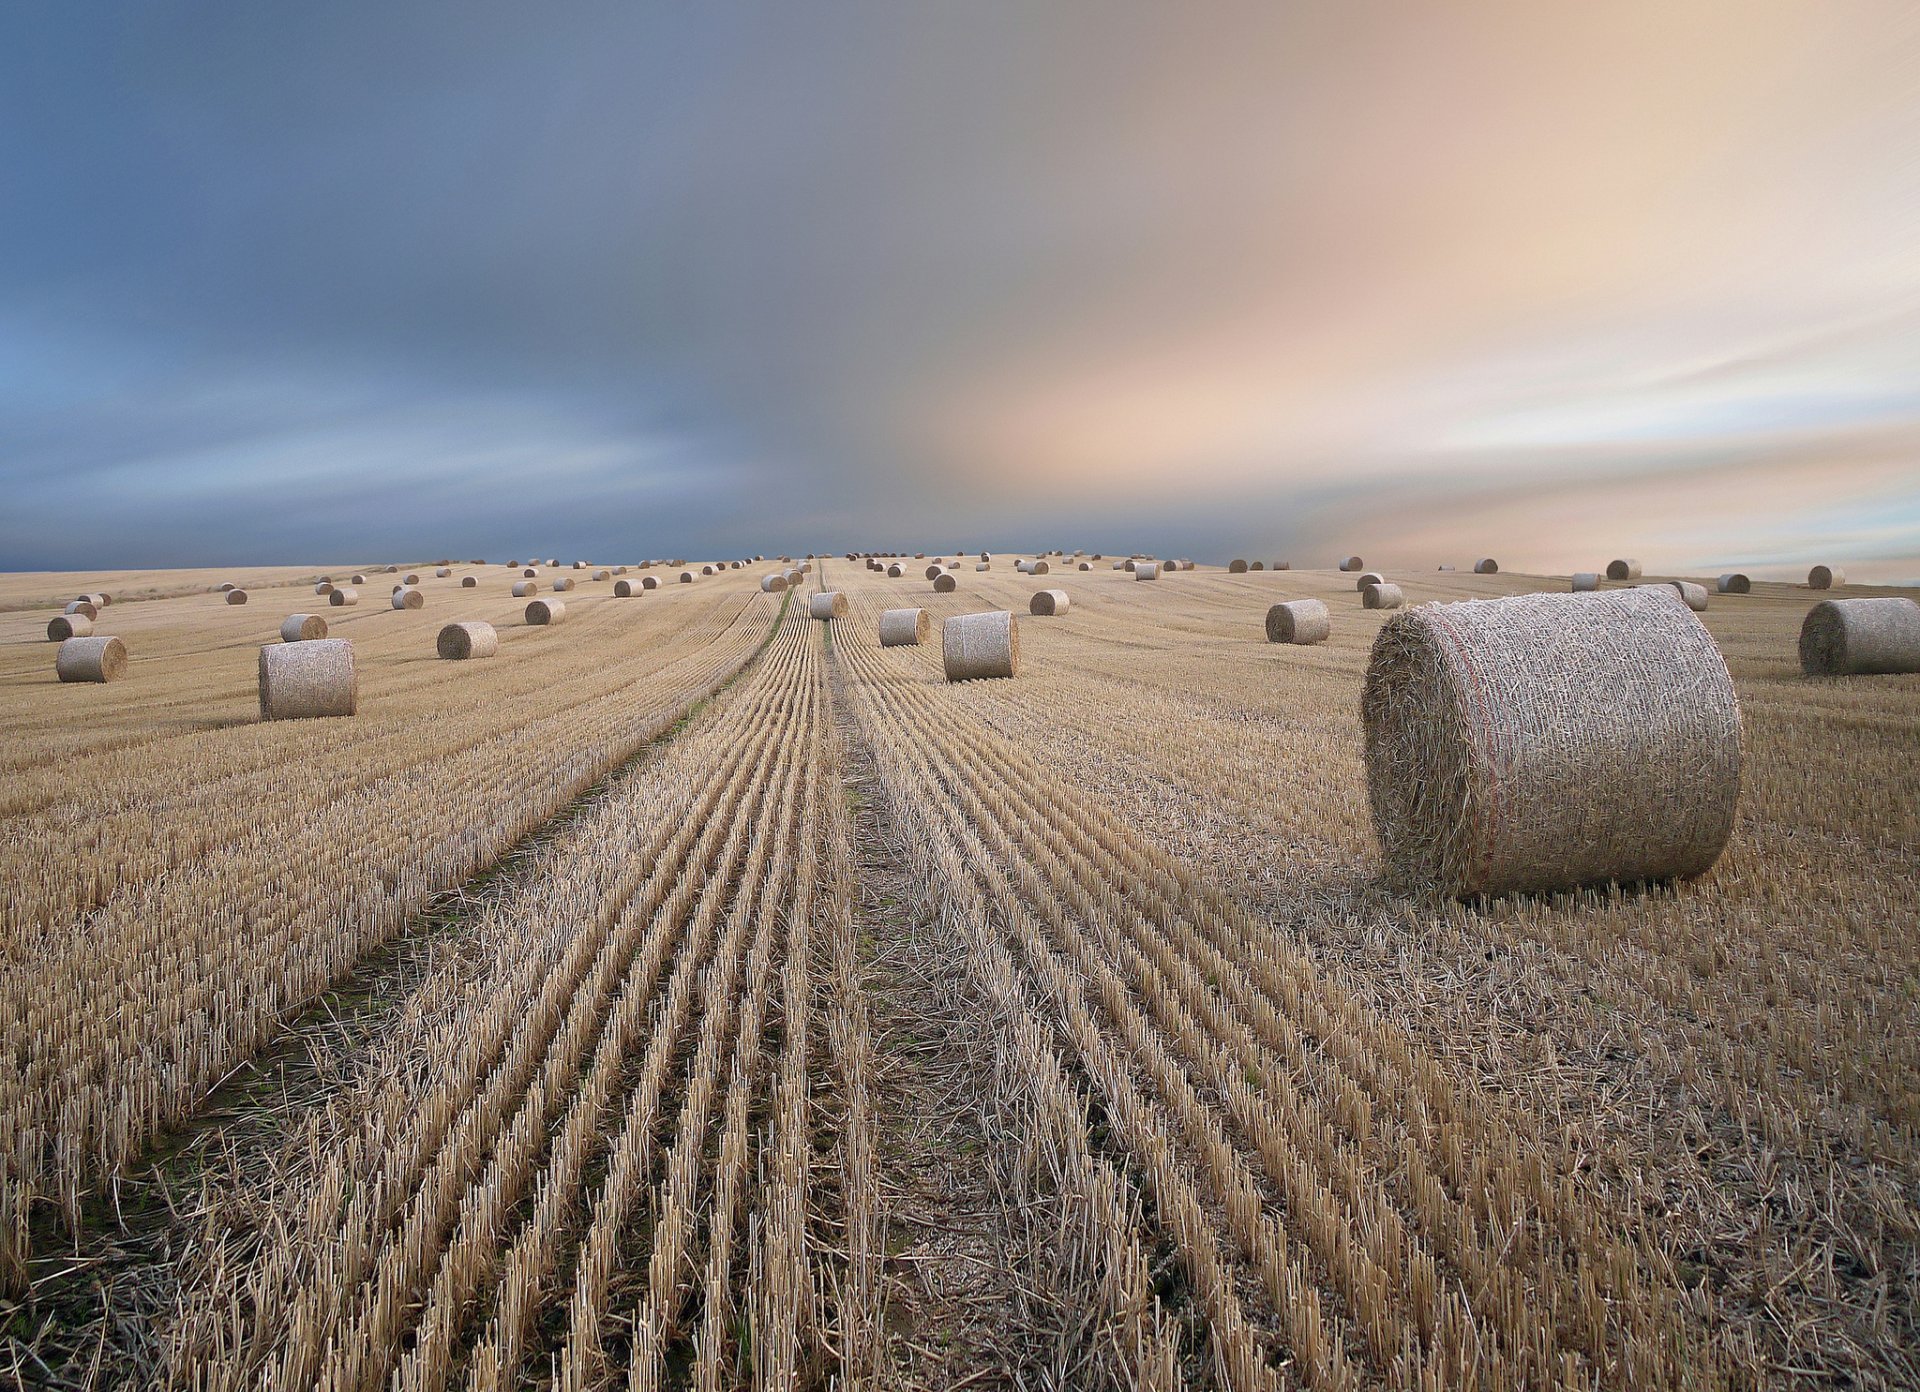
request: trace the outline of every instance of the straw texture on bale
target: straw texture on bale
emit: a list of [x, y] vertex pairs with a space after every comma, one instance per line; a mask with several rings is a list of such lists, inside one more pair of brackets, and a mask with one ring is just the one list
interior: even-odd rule
[[1809, 588], [1819, 590], [1843, 587], [1846, 583], [1844, 574], [1840, 569], [1823, 565], [1815, 565], [1809, 571], [1807, 583]]
[[1361, 592], [1363, 607], [1367, 609], [1396, 609], [1404, 606], [1404, 594], [1399, 586], [1391, 583], [1381, 582], [1367, 585]]
[[543, 600], [535, 599], [526, 606], [524, 617], [527, 624], [536, 626], [557, 624], [563, 621], [566, 615], [566, 608], [564, 602], [558, 599]]
[[840, 591], [818, 591], [809, 596], [808, 605], [809, 618], [827, 620], [845, 617], [848, 610], [846, 595]]
[[1807, 675], [1858, 675], [1920, 672], [1920, 603], [1901, 597], [1826, 600], [1814, 605], [1804, 620], [1799, 643], [1801, 666]]
[[539, 590], [538, 581], [522, 580], [514, 583], [511, 588], [512, 598], [525, 598], [537, 594]]
[[900, 562], [895, 562], [888, 565], [886, 573], [891, 578], [902, 578], [904, 575], [904, 569]]
[[634, 582], [624, 579], [614, 581], [612, 593], [616, 597], [631, 597], [638, 591]]
[[1474, 563], [1474, 574], [1495, 574], [1499, 572], [1498, 562], [1492, 558], [1481, 558]]
[[328, 596], [329, 605], [333, 607], [342, 607], [358, 605], [359, 599], [359, 594], [356, 588], [349, 587], [336, 587]]
[[334, 588], [331, 582], [322, 580], [316, 583], [312, 592], [317, 596], [324, 596], [330, 593]]
[[1741, 776], [1740, 711], [1725, 663], [1706, 628], [1664, 585], [1583, 596], [1535, 594], [1495, 600], [1423, 605], [1389, 619], [1374, 642], [1361, 704], [1373, 822], [1394, 878], [1461, 897], [1695, 876], [1712, 866], [1732, 832]]
[[694, 582], [695, 577], [691, 571], [683, 571], [679, 577], [679, 583], [690, 584]]
[[60, 682], [107, 682], [119, 679], [124, 675], [127, 662], [126, 648], [119, 637], [82, 635], [64, 639], [56, 655], [56, 674]]
[[650, 575], [642, 578], [642, 590], [650, 590], [658, 587], [658, 578]]
[[1746, 594], [1751, 592], [1751, 581], [1749, 576], [1743, 573], [1729, 573], [1718, 576], [1717, 588], [1720, 593]]
[[1338, 569], [1344, 572], [1358, 572], [1364, 569], [1364, 564], [1362, 558], [1358, 556], [1350, 556], [1338, 561]]
[[410, 572], [402, 577], [402, 583], [407, 586], [414, 586], [419, 584], [421, 579], [420, 574]]
[[575, 588], [576, 582], [572, 576], [562, 575], [552, 580], [552, 589], [556, 591], [569, 591]]
[[1358, 578], [1355, 586], [1356, 592], [1363, 592], [1369, 585], [1382, 584], [1386, 583], [1386, 578], [1381, 573], [1369, 571], [1361, 574]]
[[1590, 572], [1582, 572], [1571, 575], [1570, 586], [1572, 592], [1586, 592], [1597, 591], [1602, 577], [1598, 573]]
[[949, 617], [942, 625], [944, 674], [949, 682], [983, 678], [1011, 677], [1017, 674], [1019, 663], [1019, 639], [1014, 617], [1010, 611], [990, 611]]
[[463, 660], [495, 656], [498, 650], [498, 634], [491, 624], [483, 621], [462, 621], [446, 625], [439, 632], [436, 645], [438, 656], [446, 660]]
[[462, 588], [476, 588], [478, 583], [477, 578], [473, 576], [464, 576], [460, 582]]
[[1609, 562], [1605, 574], [1608, 580], [1621, 581], [1640, 578], [1642, 571], [1641, 562], [1635, 559], [1616, 559]]
[[957, 587], [957, 577], [951, 572], [943, 571], [933, 580], [933, 590], [938, 593], [947, 593], [955, 591]]
[[436, 568], [435, 575], [439, 578], [445, 578], [451, 576], [451, 568], [446, 566], [441, 566]]
[[1249, 569], [1249, 564], [1245, 559], [1235, 558], [1229, 561], [1228, 572], [1232, 574], [1246, 573]]
[[357, 676], [352, 643], [343, 639], [324, 639], [287, 644], [269, 644], [260, 648], [258, 669], [259, 707], [261, 720], [339, 717], [354, 716], [357, 706]]
[[762, 577], [760, 588], [763, 592], [770, 593], [782, 592], [788, 588], [785, 576], [780, 574], [769, 574]]
[[424, 606], [424, 594], [419, 590], [411, 586], [404, 586], [391, 593], [391, 607], [396, 610], [408, 610], [419, 609]]
[[1030, 613], [1039, 616], [1057, 616], [1067, 613], [1070, 607], [1070, 597], [1064, 590], [1048, 589], [1035, 592], [1030, 601]]
[[355, 573], [350, 578], [350, 584], [356, 586], [366, 583], [366, 575], [361, 573]]
[[1137, 581], [1157, 580], [1160, 576], [1160, 567], [1157, 563], [1149, 561], [1140, 561], [1133, 564], [1133, 572]]
[[91, 620], [98, 619], [98, 607], [88, 600], [75, 600], [69, 602], [65, 607], [63, 612], [69, 616], [79, 615]]
[[538, 572], [536, 567], [526, 567], [522, 569], [522, 577], [530, 579], [536, 577]]
[[1709, 606], [1709, 594], [1705, 587], [1696, 583], [1682, 580], [1674, 580], [1665, 583], [1678, 592], [1689, 608], [1695, 612], [1704, 612]]
[[76, 612], [53, 617], [48, 623], [47, 636], [49, 641], [64, 641], [71, 638], [91, 636], [93, 629], [93, 617], [85, 613]]
[[591, 579], [597, 582], [611, 579], [611, 571], [604, 569], [599, 569], [592, 573]]
[[716, 573], [713, 565], [706, 564], [701, 567], [700, 574], [703, 576], [711, 576]]
[[282, 641], [290, 643], [323, 639], [327, 636], [328, 628], [326, 620], [318, 615], [295, 613], [284, 619], [279, 631]]
[[226, 591], [225, 602], [230, 605], [245, 605], [248, 601], [248, 593], [244, 590], [236, 588]]
[[1275, 604], [1267, 611], [1265, 623], [1266, 636], [1269, 642], [1308, 645], [1325, 641], [1330, 632], [1330, 613], [1326, 603], [1317, 599], [1300, 599]]
[[931, 617], [925, 608], [884, 609], [879, 618], [879, 637], [882, 647], [924, 644], [931, 635]]
[[925, 568], [924, 577], [929, 580], [934, 580], [946, 570], [943, 562], [934, 562]]

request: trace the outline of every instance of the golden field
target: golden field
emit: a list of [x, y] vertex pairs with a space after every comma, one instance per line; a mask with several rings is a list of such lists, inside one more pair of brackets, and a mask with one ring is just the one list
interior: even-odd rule
[[[318, 1387], [1900, 1387], [1920, 1376], [1920, 676], [1805, 679], [1794, 649], [1809, 591], [1766, 582], [1705, 612], [1741, 698], [1745, 767], [1736, 834], [1712, 872], [1685, 884], [1443, 903], [1390, 890], [1370, 826], [1357, 704], [1378, 613], [1336, 571], [1176, 572], [1154, 582], [1057, 557], [1044, 577], [962, 554], [953, 591], [829, 557], [804, 586], [844, 591], [849, 613], [827, 624], [757, 583], [771, 561], [660, 588], [625, 599], [580, 571], [561, 626], [526, 626], [504, 565], [423, 568], [424, 609], [396, 612], [371, 569], [357, 608], [328, 609], [305, 569], [0, 577], [2, 1014], [12, 1067], [0, 1075], [0, 1376], [50, 1386]], [[352, 719], [260, 722], [255, 657], [290, 612], [316, 612], [356, 647], [360, 709]], [[128, 645], [124, 680], [61, 686], [44, 629], [57, 600], [111, 591], [94, 629]], [[994, 607], [1017, 612], [1023, 667], [1012, 681], [945, 682], [938, 620]], [[1564, 578], [1387, 571], [1409, 603], [1566, 589]], [[1328, 601], [1333, 634], [1312, 648], [1265, 642], [1266, 607], [1299, 596]], [[498, 657], [441, 662], [434, 635], [457, 618], [496, 624]], [[929, 645], [881, 648], [879, 612], [913, 604], [935, 617]], [[1026, 616], [1040, 588], [1071, 595], [1060, 617]]]

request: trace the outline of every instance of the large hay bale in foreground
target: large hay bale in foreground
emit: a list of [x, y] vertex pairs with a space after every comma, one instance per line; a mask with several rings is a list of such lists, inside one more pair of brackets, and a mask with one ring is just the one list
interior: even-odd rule
[[1009, 611], [990, 611], [949, 617], [942, 625], [944, 674], [949, 682], [985, 678], [1011, 677], [1017, 674], [1019, 662], [1019, 639], [1014, 617]]
[[1744, 573], [1727, 573], [1719, 576], [1717, 580], [1717, 588], [1720, 593], [1746, 594], [1751, 592], [1751, 578]]
[[1579, 572], [1572, 575], [1570, 581], [1570, 592], [1593, 592], [1598, 590], [1602, 578], [1598, 573], [1590, 572]]
[[1481, 558], [1475, 562], [1473, 570], [1477, 574], [1497, 574], [1499, 570], [1498, 562], [1492, 558]]
[[498, 650], [498, 634], [491, 624], [483, 621], [462, 621], [449, 624], [442, 628], [437, 637], [436, 648], [439, 658], [447, 660], [464, 660], [495, 656]]
[[122, 640], [114, 636], [76, 635], [63, 640], [56, 656], [56, 674], [59, 682], [107, 682], [119, 679], [124, 675], [127, 662], [127, 652]]
[[246, 591], [237, 587], [226, 592], [224, 601], [229, 605], [244, 605], [248, 603], [249, 597]]
[[925, 608], [884, 609], [879, 618], [879, 637], [882, 647], [924, 644], [931, 635], [931, 617]]
[[258, 677], [260, 718], [264, 720], [354, 716], [357, 708], [357, 677], [352, 643], [343, 639], [324, 639], [287, 644], [271, 644], [260, 647]]
[[282, 641], [288, 643], [319, 640], [326, 638], [328, 631], [327, 621], [319, 615], [296, 613], [284, 619], [279, 631]]
[[53, 617], [47, 625], [47, 640], [63, 642], [71, 638], [92, 636], [94, 617], [85, 613], [75, 612]]
[[1228, 573], [1233, 574], [1247, 573], [1249, 567], [1248, 562], [1241, 558], [1235, 558], [1229, 561]]
[[344, 607], [357, 605], [359, 601], [359, 594], [357, 588], [349, 587], [336, 587], [328, 596], [329, 605], [333, 607]]
[[390, 597], [391, 607], [396, 610], [416, 610], [424, 607], [424, 593], [410, 585], [394, 590]]
[[1150, 561], [1139, 561], [1132, 564], [1136, 581], [1154, 581], [1160, 579], [1161, 569], [1158, 563]]
[[818, 591], [809, 596], [808, 603], [809, 618], [820, 620], [828, 620], [846, 617], [848, 606], [845, 594], [839, 591]]
[[1920, 603], [1901, 597], [1826, 600], [1814, 605], [1805, 618], [1798, 645], [1803, 671], [1809, 675], [1858, 675], [1920, 672]]
[[511, 588], [512, 598], [528, 598], [538, 593], [540, 587], [537, 581], [527, 580], [515, 581]]
[[1814, 565], [1809, 571], [1807, 583], [1809, 588], [1819, 590], [1844, 587], [1846, 582], [1844, 574], [1839, 568], [1822, 565]]
[[1579, 596], [1543, 594], [1415, 607], [1387, 621], [1373, 647], [1361, 706], [1373, 821], [1393, 875], [1461, 897], [1692, 876], [1712, 866], [1732, 832], [1741, 774], [1740, 709], [1724, 660], [1707, 631], [1671, 588], [1662, 586]]
[[933, 579], [933, 590], [938, 593], [949, 593], [957, 590], [957, 577], [951, 572], [943, 571]]
[[1269, 642], [1308, 645], [1324, 642], [1330, 633], [1330, 613], [1327, 605], [1319, 599], [1300, 599], [1274, 604], [1267, 612], [1265, 622], [1266, 635]]
[[1363, 607], [1370, 610], [1383, 609], [1398, 609], [1404, 605], [1404, 594], [1397, 584], [1382, 582], [1367, 585], [1361, 592]]
[[1609, 561], [1605, 573], [1607, 580], [1622, 581], [1640, 578], [1642, 573], [1641, 562], [1636, 559], [1621, 558]]
[[1070, 607], [1070, 598], [1066, 591], [1055, 589], [1037, 591], [1030, 599], [1030, 613], [1039, 616], [1057, 616], [1067, 613]]
[[562, 622], [566, 616], [566, 607], [563, 601], [556, 598], [547, 600], [535, 599], [526, 606], [524, 613], [524, 620], [529, 626], [550, 626]]

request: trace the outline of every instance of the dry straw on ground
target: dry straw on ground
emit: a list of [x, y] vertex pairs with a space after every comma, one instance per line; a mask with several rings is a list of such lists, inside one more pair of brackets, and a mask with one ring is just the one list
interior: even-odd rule
[[263, 645], [259, 651], [258, 686], [260, 719], [269, 720], [352, 716], [356, 712], [358, 683], [352, 642], [342, 639], [322, 639], [302, 642]]
[[820, 620], [828, 620], [846, 617], [848, 610], [848, 603], [843, 591], [819, 591], [809, 596], [808, 611], [810, 618]]
[[326, 620], [319, 615], [296, 613], [287, 617], [282, 623], [279, 630], [282, 641], [289, 643], [322, 639], [327, 636], [328, 628]]
[[1367, 609], [1398, 609], [1404, 605], [1404, 594], [1398, 585], [1382, 581], [1365, 585], [1361, 592], [1363, 607]]
[[540, 626], [558, 624], [564, 620], [567, 612], [564, 602], [556, 598], [549, 600], [535, 599], [528, 604], [524, 612], [525, 622], [529, 625]]
[[60, 682], [108, 682], [124, 676], [128, 654], [123, 642], [116, 636], [74, 636], [63, 641], [56, 655], [56, 674]]
[[1327, 605], [1319, 599], [1300, 599], [1275, 604], [1267, 612], [1265, 622], [1266, 635], [1269, 642], [1309, 645], [1325, 641], [1330, 631], [1330, 615]]
[[1846, 583], [1844, 572], [1838, 568], [1824, 565], [1814, 565], [1809, 572], [1807, 582], [1808, 587], [1815, 590], [1824, 590], [1843, 587]]
[[1008, 611], [989, 611], [948, 617], [942, 625], [944, 675], [949, 682], [983, 678], [1011, 677], [1017, 674], [1019, 663], [1019, 634], [1012, 613]]
[[1809, 675], [1858, 675], [1920, 672], [1920, 603], [1904, 597], [1825, 600], [1812, 607], [1803, 622], [1799, 642], [1799, 655], [1803, 671]]
[[495, 656], [498, 650], [498, 637], [495, 628], [489, 623], [482, 621], [462, 621], [449, 624], [442, 628], [437, 636], [436, 649], [439, 657], [448, 660], [462, 660]]
[[1638, 559], [1614, 559], [1607, 564], [1605, 575], [1608, 580], [1621, 581], [1640, 578], [1642, 571], [1641, 563]]
[[357, 605], [359, 601], [359, 594], [357, 588], [349, 587], [337, 587], [328, 595], [329, 605], [333, 607], [344, 607]]
[[1057, 616], [1068, 612], [1070, 605], [1070, 599], [1066, 591], [1055, 589], [1046, 589], [1034, 593], [1030, 601], [1030, 613], [1039, 616]]
[[404, 586], [392, 592], [390, 599], [391, 607], [396, 610], [416, 610], [424, 607], [424, 593], [411, 586]]
[[64, 641], [71, 638], [91, 636], [93, 627], [93, 617], [81, 611], [53, 617], [49, 622], [47, 628], [48, 641]]
[[1719, 593], [1747, 594], [1751, 592], [1751, 581], [1748, 575], [1736, 572], [1719, 575], [1717, 583]]
[[1430, 884], [1459, 897], [1693, 876], [1711, 867], [1731, 835], [1741, 785], [1740, 712], [1728, 670], [1711, 636], [1671, 589], [1662, 586], [1580, 597], [1540, 594], [1486, 601], [1424, 605], [1390, 619], [1374, 643], [1362, 700], [1366, 763], [1374, 823], [1391, 870], [1402, 882]]
[[931, 617], [926, 609], [914, 607], [889, 609], [881, 612], [878, 629], [881, 646], [886, 647], [924, 644], [931, 635]]

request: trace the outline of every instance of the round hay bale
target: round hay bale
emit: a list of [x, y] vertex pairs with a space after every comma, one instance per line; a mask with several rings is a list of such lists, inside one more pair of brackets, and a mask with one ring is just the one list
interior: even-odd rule
[[409, 572], [402, 577], [402, 584], [406, 586], [415, 586], [419, 584], [421, 580], [420, 574]]
[[1493, 600], [1424, 605], [1390, 618], [1374, 642], [1361, 706], [1373, 822], [1393, 876], [1462, 897], [1686, 877], [1708, 870], [1725, 846], [1733, 828], [1741, 777], [1740, 712], [1732, 680], [1711, 635], [1665, 586], [1611, 591], [1588, 597], [1536, 594]]
[[981, 562], [991, 562], [991, 556], [989, 552], [983, 551], [978, 554], [978, 560]]
[[1246, 573], [1249, 569], [1249, 564], [1245, 559], [1235, 558], [1229, 561], [1228, 573], [1233, 574]]
[[238, 588], [234, 582], [223, 582], [217, 587], [219, 592], [224, 593]]
[[1358, 572], [1364, 569], [1364, 564], [1362, 558], [1356, 555], [1347, 557], [1337, 562], [1337, 568], [1344, 572]]
[[701, 576], [713, 576], [716, 572], [715, 567], [710, 564], [706, 564], [701, 567], [700, 572]]
[[613, 592], [614, 597], [631, 597], [638, 591], [634, 582], [624, 578], [614, 581]]
[[398, 573], [398, 566], [394, 564], [389, 564], [379, 573]]
[[931, 635], [931, 617], [924, 608], [896, 608], [882, 611], [879, 621], [879, 637], [882, 647], [924, 644]]
[[577, 570], [588, 569], [589, 563], [582, 560], [577, 560], [571, 564], [573, 569]]
[[447, 566], [436, 567], [435, 574], [437, 578], [448, 578], [451, 574], [451, 568]]
[[1602, 577], [1598, 573], [1590, 572], [1580, 572], [1572, 575], [1570, 582], [1571, 591], [1576, 593], [1597, 591]]
[[810, 595], [808, 601], [809, 618], [820, 620], [829, 620], [845, 617], [848, 611], [848, 606], [845, 594], [839, 591], [819, 591]]
[[[1256, 560], [1249, 563], [1248, 569], [1251, 571], [1261, 571], [1265, 569], [1263, 561]], [[1183, 562], [1175, 567], [1181, 569], [1190, 569], [1192, 564]]]
[[1369, 585], [1386, 584], [1386, 578], [1381, 573], [1369, 571], [1361, 574], [1356, 583], [1356, 592], [1363, 592]]
[[1858, 675], [1920, 672], [1920, 603], [1905, 597], [1826, 600], [1814, 605], [1804, 620], [1798, 645], [1803, 672], [1808, 675]]
[[350, 587], [336, 587], [328, 596], [329, 605], [333, 607], [342, 607], [358, 605], [359, 599], [359, 594], [356, 588]]
[[591, 577], [592, 581], [606, 581], [612, 578], [609, 570], [603, 568], [593, 571]]
[[64, 608], [64, 614], [71, 616], [83, 616], [89, 620], [94, 620], [98, 618], [98, 607], [93, 603], [86, 600], [75, 600], [69, 602]]
[[478, 581], [476, 577], [468, 575], [461, 578], [460, 584], [462, 588], [477, 588]]
[[1640, 561], [1633, 559], [1615, 559], [1608, 563], [1605, 573], [1607, 579], [1617, 581], [1637, 579], [1641, 577], [1642, 569]]
[[538, 593], [540, 587], [537, 581], [527, 580], [515, 581], [511, 588], [512, 598], [525, 598], [530, 597]]
[[92, 635], [94, 616], [81, 612], [70, 612], [51, 619], [47, 626], [48, 641], [62, 641], [77, 637], [86, 637]]
[[1090, 572], [1093, 568], [1091, 562], [1083, 560], [1077, 563], [1077, 570], [1083, 572]]
[[944, 563], [936, 562], [927, 566], [924, 573], [925, 579], [934, 580], [945, 571]]
[[519, 568], [521, 564], [519, 560], [515, 559], [511, 559], [506, 564], [508, 568]]
[[987, 562], [980, 562], [975, 564], [975, 568], [976, 572], [989, 572], [991, 569], [991, 564]]
[[760, 589], [767, 593], [776, 593], [785, 591], [788, 587], [785, 576], [777, 573], [771, 573], [763, 576], [760, 582]]
[[933, 588], [936, 593], [949, 593], [955, 591], [957, 587], [957, 577], [951, 572], [943, 571], [933, 580]]
[[1037, 616], [1056, 616], [1066, 614], [1070, 607], [1070, 597], [1064, 590], [1048, 589], [1035, 592], [1031, 598], [1029, 612]]
[[904, 574], [903, 566], [898, 562], [893, 562], [887, 568], [886, 573], [889, 578], [902, 578]]
[[679, 577], [679, 583], [688, 584], [694, 583], [695, 577], [691, 571], [683, 571]]
[[1267, 611], [1265, 623], [1266, 636], [1269, 642], [1308, 645], [1324, 642], [1330, 633], [1330, 611], [1323, 601], [1316, 599], [1300, 599], [1275, 604]]
[[1286, 571], [1290, 570], [1290, 562], [1283, 560], [1272, 562], [1271, 569], [1275, 571]]
[[531, 579], [536, 577], [538, 573], [537, 567], [529, 567], [522, 568], [521, 575], [525, 578]]
[[790, 590], [803, 586], [805, 577], [804, 572], [797, 567], [784, 573]]
[[446, 660], [464, 660], [495, 656], [498, 650], [498, 634], [491, 624], [483, 621], [460, 621], [443, 626], [437, 637], [436, 647], [439, 658]]
[[1703, 585], [1682, 580], [1663, 582], [1678, 592], [1689, 608], [1695, 612], [1703, 612], [1708, 608], [1709, 594]]
[[225, 602], [229, 605], [245, 605], [248, 601], [248, 593], [242, 589], [234, 588], [225, 593]]
[[259, 655], [258, 680], [260, 719], [267, 720], [353, 716], [357, 707], [357, 676], [352, 642], [342, 639], [324, 639], [287, 644], [262, 645]]
[[557, 599], [535, 599], [526, 606], [524, 613], [525, 623], [532, 626], [553, 625], [562, 622], [567, 614], [564, 602]]
[[113, 636], [76, 635], [63, 640], [56, 655], [56, 674], [60, 682], [111, 682], [124, 676], [127, 663], [127, 651], [120, 638]]
[[1497, 561], [1491, 558], [1481, 558], [1475, 562], [1473, 569], [1476, 574], [1496, 574], [1500, 571]]
[[1398, 585], [1384, 582], [1367, 585], [1361, 592], [1363, 607], [1367, 609], [1398, 609], [1404, 605], [1404, 594]]
[[1719, 576], [1717, 580], [1717, 590], [1721, 593], [1746, 594], [1751, 593], [1751, 578], [1744, 573], [1727, 573]]
[[1133, 571], [1136, 581], [1146, 581], [1160, 579], [1161, 569], [1158, 563], [1150, 561], [1140, 561], [1133, 564]]
[[403, 586], [392, 593], [390, 600], [392, 608], [396, 610], [416, 610], [424, 607], [424, 594], [419, 590], [411, 586]]
[[1028, 574], [1043, 575], [1050, 573], [1050, 563], [1045, 560], [1036, 560], [1029, 567]]
[[363, 573], [355, 573], [350, 578], [350, 585], [357, 586], [367, 583], [367, 576]]
[[1091, 554], [1090, 559], [1094, 561], [1105, 559], [1102, 553], [1096, 553]]
[[652, 590], [658, 588], [658, 578], [650, 575], [642, 578], [641, 586], [643, 590]]
[[983, 678], [1011, 677], [1017, 674], [1019, 663], [1019, 639], [1014, 617], [1010, 611], [990, 611], [949, 617], [942, 625], [944, 674], [949, 682]]
[[318, 615], [295, 613], [283, 620], [279, 631], [282, 642], [289, 643], [325, 639], [329, 630], [326, 620]]
[[575, 588], [577, 582], [572, 576], [562, 575], [552, 581], [551, 586], [554, 591], [569, 591]]
[[323, 580], [318, 582], [314, 585], [313, 592], [316, 596], [324, 596], [332, 592], [334, 587], [330, 581]]
[[1844, 587], [1846, 582], [1844, 574], [1839, 568], [1822, 565], [1814, 565], [1809, 571], [1807, 583], [1810, 589], [1821, 590]]

